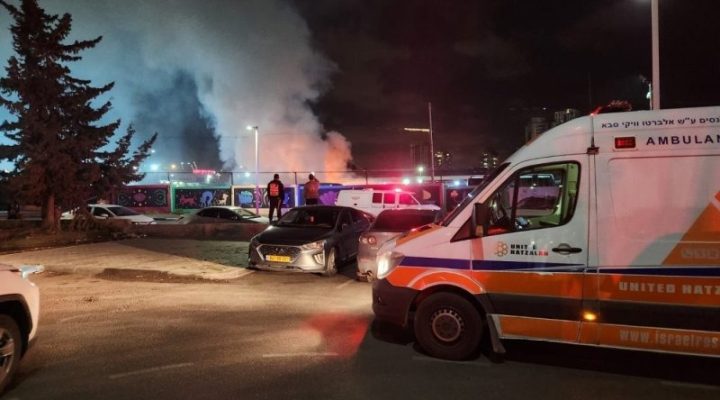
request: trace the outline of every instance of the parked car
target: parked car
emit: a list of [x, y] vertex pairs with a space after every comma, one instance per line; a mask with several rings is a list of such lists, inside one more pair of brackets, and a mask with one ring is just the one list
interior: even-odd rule
[[[146, 224], [152, 224], [157, 223], [153, 218], [126, 207], [112, 204], [89, 204], [87, 207], [88, 212], [96, 219], [119, 219], [128, 220], [135, 224], [143, 225]], [[63, 212], [60, 219], [72, 219], [75, 217], [76, 211]]]
[[16, 373], [21, 359], [30, 347], [36, 335], [39, 315], [39, 288], [26, 278], [33, 273], [43, 271], [41, 266], [14, 267], [0, 264], [0, 396], [4, 392]]
[[249, 250], [249, 265], [260, 269], [320, 273], [326, 276], [336, 275], [340, 263], [348, 261], [357, 255], [358, 242], [359, 236], [369, 228], [374, 218], [370, 214], [348, 207], [318, 205], [293, 208], [283, 215], [277, 223], [251, 239]]
[[396, 209], [394, 210], [386, 210], [381, 212], [368, 231], [362, 234], [359, 239], [359, 243], [357, 261], [357, 270], [356, 274], [358, 280], [371, 281], [377, 277], [376, 257], [378, 250], [383, 243], [403, 233], [440, 220], [444, 214], [441, 210], [411, 209]]
[[210, 223], [256, 223], [269, 224], [269, 219], [242, 207], [230, 206], [210, 206], [202, 209], [193, 214], [182, 217], [178, 223], [187, 224]]

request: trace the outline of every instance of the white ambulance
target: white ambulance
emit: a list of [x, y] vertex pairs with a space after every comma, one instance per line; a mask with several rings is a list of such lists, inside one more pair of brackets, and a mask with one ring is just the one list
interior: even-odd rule
[[489, 334], [494, 351], [504, 353], [502, 339], [523, 339], [720, 357], [720, 106], [592, 115], [572, 120], [545, 133], [515, 153], [465, 199], [445, 220], [386, 243], [378, 254], [378, 278], [373, 287], [373, 308], [377, 319], [412, 328], [419, 345], [431, 355], [449, 359], [465, 359], [476, 355], [482, 335]]
[[338, 195], [335, 205], [355, 208], [369, 213], [376, 216], [385, 209], [415, 209], [440, 210], [440, 207], [434, 204], [423, 204], [414, 197], [413, 193], [399, 189], [391, 190], [364, 189], [362, 190], [341, 190]]

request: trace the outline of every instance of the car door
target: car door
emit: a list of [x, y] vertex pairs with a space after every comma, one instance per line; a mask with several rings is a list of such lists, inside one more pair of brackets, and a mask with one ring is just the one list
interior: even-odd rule
[[359, 243], [359, 239], [362, 233], [368, 230], [371, 224], [371, 217], [367, 214], [355, 209], [348, 209], [349, 213], [352, 220], [352, 238], [349, 239], [349, 254], [356, 255], [358, 251]]
[[337, 242], [342, 255], [342, 259], [346, 259], [354, 254], [357, 250], [357, 244], [353, 242], [354, 235], [352, 223], [352, 219], [350, 215], [349, 209], [342, 209], [338, 217], [338, 221], [336, 225], [336, 234], [338, 238]]
[[553, 158], [541, 164], [521, 164], [484, 202], [488, 207], [490, 217], [482, 238], [473, 240], [473, 274], [487, 291], [501, 336], [506, 337], [523, 337], [572, 343], [577, 342], [581, 328], [584, 276], [588, 261], [588, 204], [587, 197], [589, 193], [587, 155], [570, 158]]

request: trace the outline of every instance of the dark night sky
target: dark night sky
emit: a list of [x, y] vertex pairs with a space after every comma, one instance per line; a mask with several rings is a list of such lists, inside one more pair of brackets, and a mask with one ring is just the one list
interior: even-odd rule
[[[478, 149], [493, 149], [506, 156], [522, 144], [524, 126], [531, 108], [546, 107], [551, 110], [571, 107], [586, 112], [613, 99], [625, 99], [632, 102], [635, 109], [647, 109], [646, 88], [639, 76], [651, 77], [650, 0], [551, 1], [489, 0], [484, 1], [444, 0], [389, 1], [385, 0], [297, 0], [296, 4], [307, 22], [313, 35], [313, 45], [337, 65], [331, 88], [314, 107], [326, 129], [340, 131], [352, 142], [355, 161], [359, 166], [408, 167], [409, 141], [421, 140], [400, 131], [403, 126], [427, 126], [427, 101], [432, 101], [436, 148], [450, 150], [466, 165], [472, 164]], [[720, 23], [720, 2], [712, 0], [660, 0], [661, 42], [661, 98], [663, 108], [720, 105]]]
[[[432, 101], [435, 149], [453, 152], [456, 167], [478, 167], [480, 151], [495, 150], [503, 159], [522, 145], [527, 118], [546, 107], [548, 111], [575, 108], [584, 113], [618, 98], [631, 101], [636, 109], [647, 109], [646, 90], [640, 76], [651, 78], [650, 0], [202, 0], [122, 0], [40, 0], [52, 12], [73, 14], [73, 38], [86, 39], [103, 34], [103, 41], [72, 68], [78, 76], [98, 84], [117, 82], [109, 97], [114, 107], [108, 118], [136, 124], [140, 136], [159, 132], [157, 151], [146, 164], [159, 165], [192, 160], [204, 168], [250, 171], [255, 163], [253, 137], [246, 125], [260, 125], [260, 171], [335, 171], [343, 169], [351, 157], [356, 166], [369, 169], [412, 168], [410, 144], [428, 141], [425, 133], [403, 133], [402, 127], [428, 127], [427, 103]], [[666, 108], [720, 105], [720, 0], [660, 0], [662, 107]], [[8, 33], [0, 33], [0, 60], [7, 60], [13, 50]], [[8, 13], [0, 13], [0, 24], [5, 30], [10, 24]], [[0, 121], [9, 116], [0, 107]]]

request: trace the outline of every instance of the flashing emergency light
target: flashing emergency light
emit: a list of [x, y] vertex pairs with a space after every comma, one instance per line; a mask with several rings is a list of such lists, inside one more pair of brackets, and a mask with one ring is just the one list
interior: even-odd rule
[[454, 186], [458, 186], [460, 185], [460, 181], [459, 180], [455, 180], [454, 182], [453, 180], [453, 184]]
[[410, 184], [410, 179], [408, 178], [403, 178], [402, 182], [405, 186], [406, 185]]
[[636, 141], [635, 137], [616, 137], [614, 140], [616, 149], [631, 149], [636, 147]]

